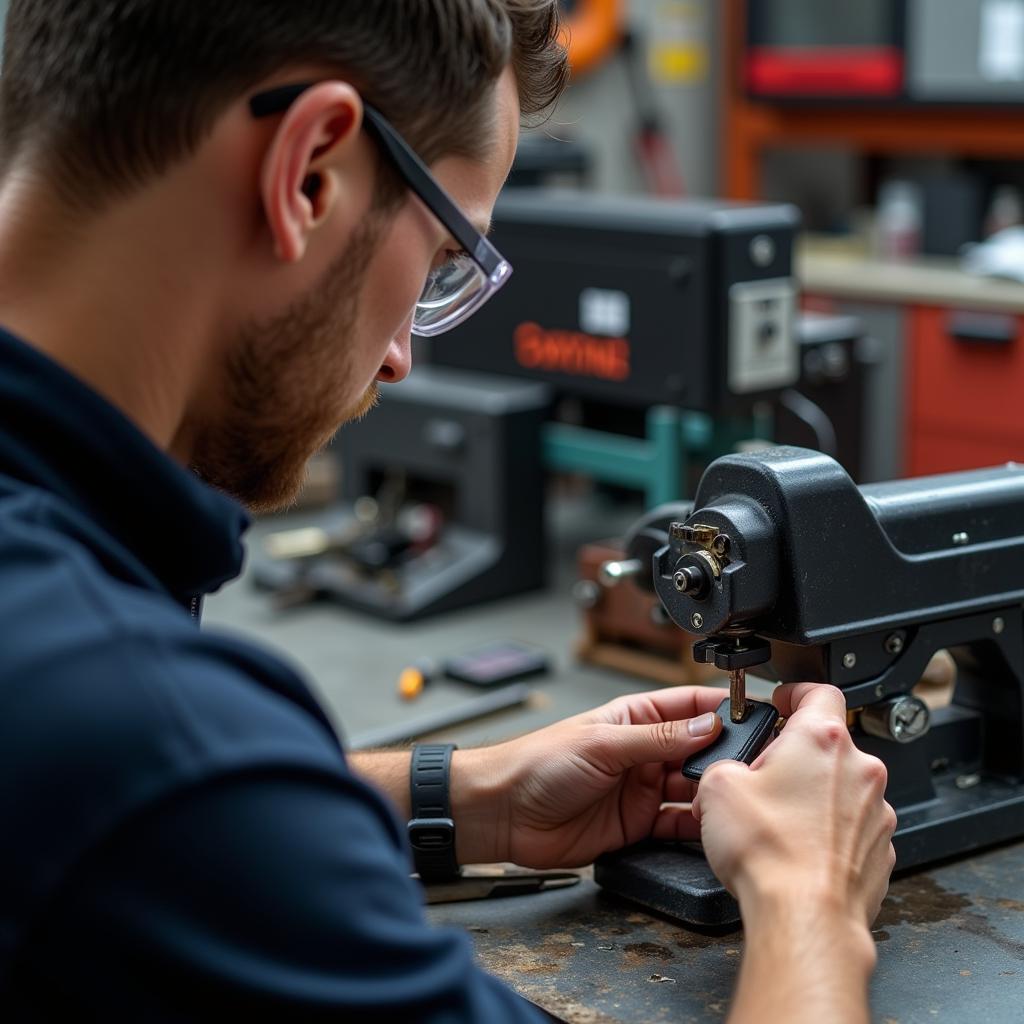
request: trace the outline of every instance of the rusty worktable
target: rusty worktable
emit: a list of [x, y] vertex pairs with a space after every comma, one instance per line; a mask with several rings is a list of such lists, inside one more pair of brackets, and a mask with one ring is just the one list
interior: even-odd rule
[[[428, 916], [436, 923], [468, 929], [482, 965], [557, 1018], [575, 1024], [722, 1021], [725, 1017], [741, 959], [744, 938], [740, 929], [714, 935], [692, 929], [605, 893], [587, 877], [575, 888], [548, 893], [428, 907]], [[935, 1022], [999, 1024], [1024, 1021], [1024, 843], [1014, 843], [895, 879], [874, 930], [880, 960], [872, 985], [873, 1018], [884, 1024], [918, 1024]], [[826, 963], [815, 963], [813, 970], [827, 970]]]

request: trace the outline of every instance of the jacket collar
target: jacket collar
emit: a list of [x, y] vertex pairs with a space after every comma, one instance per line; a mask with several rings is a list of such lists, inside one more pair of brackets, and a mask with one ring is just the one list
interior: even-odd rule
[[240, 572], [243, 558], [242, 536], [250, 520], [239, 504], [207, 485], [160, 450], [120, 411], [50, 358], [0, 328], [0, 473], [58, 495], [127, 549], [177, 598], [187, 603], [190, 597], [213, 591]]

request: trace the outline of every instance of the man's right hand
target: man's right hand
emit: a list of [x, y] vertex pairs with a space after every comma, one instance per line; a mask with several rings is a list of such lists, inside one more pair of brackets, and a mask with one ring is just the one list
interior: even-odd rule
[[896, 857], [890, 840], [896, 825], [896, 814], [883, 798], [887, 777], [883, 762], [856, 749], [847, 729], [845, 700], [837, 688], [816, 684], [791, 684], [778, 687], [772, 699], [787, 722], [781, 734], [750, 767], [735, 761], [719, 761], [706, 772], [693, 805], [700, 822], [704, 851], [717, 876], [738, 898], [792, 894], [803, 899], [817, 899], [847, 911], [869, 925], [878, 913]]
[[[750, 767], [735, 761], [720, 761], [705, 772], [692, 807], [700, 822], [704, 851], [719, 880], [739, 899], [747, 934], [747, 951], [733, 1019], [867, 1020], [866, 983], [876, 959], [868, 927], [878, 913], [896, 859], [891, 840], [897, 822], [894, 810], [883, 798], [888, 773], [881, 761], [856, 749], [847, 727], [845, 699], [836, 688], [817, 684], [789, 684], [777, 688], [773, 700], [787, 721], [781, 734]], [[765, 1016], [766, 1008], [785, 1016]]]

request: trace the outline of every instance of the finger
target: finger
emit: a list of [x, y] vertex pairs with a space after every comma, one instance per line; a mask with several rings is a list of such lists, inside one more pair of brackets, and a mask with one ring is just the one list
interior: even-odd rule
[[841, 719], [845, 724], [847, 708], [845, 698], [840, 690], [830, 685], [815, 683], [791, 683], [778, 686], [772, 694], [773, 701], [782, 716], [788, 719], [794, 716], [798, 711], [815, 710], [826, 716]]
[[896, 861], [896, 855], [891, 841], [885, 846], [881, 846], [872, 852], [869, 862], [869, 867], [867, 889], [869, 896], [866, 907], [868, 924], [873, 924], [878, 915], [889, 888], [891, 875]]
[[665, 806], [659, 812], [652, 827], [651, 836], [656, 839], [662, 840], [693, 841], [700, 838], [700, 825], [688, 808], [676, 806]]
[[706, 686], [682, 686], [667, 688], [662, 690], [622, 696], [597, 709], [591, 714], [600, 716], [600, 720], [622, 723], [642, 724], [695, 718], [710, 712], [715, 712], [727, 694], [722, 688]]
[[722, 723], [720, 717], [709, 712], [698, 717], [679, 721], [671, 720], [639, 725], [614, 726], [600, 732], [605, 745], [601, 752], [606, 760], [622, 770], [645, 764], [672, 762], [684, 760], [713, 741], [720, 733]]
[[[696, 820], [700, 822], [704, 807], [704, 802], [711, 792], [711, 800], [715, 799], [715, 791], [731, 776], [735, 778], [735, 773], [746, 776], [751, 770], [746, 764], [729, 758], [725, 758], [710, 765], [704, 772], [700, 783], [694, 796], [691, 806], [691, 812]], [[738, 785], [744, 785], [747, 780], [741, 778]], [[709, 780], [714, 776], [715, 781], [709, 785]]]

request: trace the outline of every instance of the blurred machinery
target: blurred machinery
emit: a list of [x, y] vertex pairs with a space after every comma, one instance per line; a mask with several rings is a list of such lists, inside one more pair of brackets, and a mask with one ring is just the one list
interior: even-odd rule
[[796, 330], [800, 353], [800, 378], [794, 387], [781, 393], [775, 406], [773, 439], [777, 444], [813, 448], [836, 459], [856, 482], [864, 481], [866, 474], [866, 412], [869, 392], [880, 358], [878, 341], [865, 335], [862, 321], [856, 316], [803, 312], [797, 319]]
[[545, 580], [543, 512], [544, 471], [540, 461], [541, 431], [552, 396], [544, 385], [440, 368], [418, 367], [400, 387], [384, 387], [379, 407], [365, 420], [345, 426], [334, 449], [341, 463], [343, 503], [302, 528], [268, 536], [253, 568], [257, 585], [274, 591], [285, 601], [325, 597], [384, 618], [408, 620], [538, 588]]
[[[791, 206], [528, 191], [507, 193], [499, 200], [494, 219], [494, 241], [515, 268], [511, 283], [472, 320], [433, 346], [432, 359], [437, 364], [542, 381], [562, 400], [562, 413], [545, 430], [544, 453], [548, 468], [586, 473], [599, 480], [643, 489], [650, 506], [678, 498], [686, 490], [689, 457], [699, 455], [703, 461], [733, 448], [739, 440], [770, 434], [764, 404], [798, 381], [800, 357], [795, 331], [797, 287], [792, 275], [792, 250], [798, 215]], [[615, 409], [644, 416], [641, 436], [616, 430]]]

